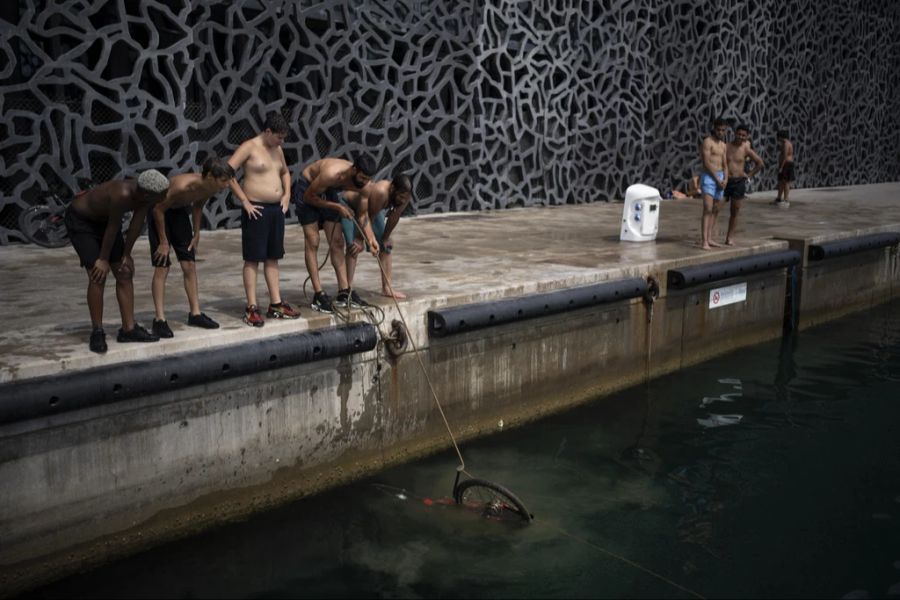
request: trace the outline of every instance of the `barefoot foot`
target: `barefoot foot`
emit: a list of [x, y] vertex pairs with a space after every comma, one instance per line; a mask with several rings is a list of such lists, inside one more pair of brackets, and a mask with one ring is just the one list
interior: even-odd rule
[[383, 289], [382, 295], [389, 298], [394, 298], [398, 300], [402, 300], [407, 298], [407, 295], [405, 293], [394, 290]]

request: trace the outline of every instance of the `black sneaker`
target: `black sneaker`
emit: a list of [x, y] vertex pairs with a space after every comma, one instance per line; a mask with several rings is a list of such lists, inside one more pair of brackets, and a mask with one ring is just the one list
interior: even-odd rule
[[160, 339], [158, 335], [149, 332], [141, 326], [136, 323], [134, 327], [131, 331], [126, 331], [120, 327], [117, 338], [118, 343], [137, 342], [156, 342]]
[[330, 314], [334, 312], [334, 309], [330, 297], [323, 291], [315, 293], [313, 301], [311, 304], [311, 308], [317, 311]]
[[343, 308], [347, 307], [348, 302], [349, 298], [349, 289], [345, 289], [343, 290], [339, 290], [337, 295], [333, 303], [335, 307], [339, 308]]
[[198, 314], [200, 315], [189, 315], [187, 323], [190, 326], [198, 327], [206, 329], [217, 329], [220, 327], [218, 323], [213, 320], [203, 313]]
[[166, 320], [161, 320], [154, 319], [152, 325], [152, 332], [160, 338], [173, 338], [174, 334], [168, 325]]
[[354, 289], [350, 294], [350, 303], [352, 307], [357, 308], [362, 308], [369, 307], [372, 305], [361, 298]]
[[106, 353], [108, 348], [105, 337], [105, 331], [101, 328], [96, 328], [91, 332], [89, 346], [90, 350], [96, 353]]

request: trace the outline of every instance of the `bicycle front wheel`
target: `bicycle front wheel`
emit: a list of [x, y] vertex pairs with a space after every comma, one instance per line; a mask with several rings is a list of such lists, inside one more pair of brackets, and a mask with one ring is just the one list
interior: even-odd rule
[[467, 507], [480, 510], [484, 516], [501, 520], [509, 520], [527, 522], [533, 521], [533, 516], [526, 508], [520, 499], [514, 495], [511, 491], [500, 485], [483, 479], [472, 478], [460, 482], [454, 491], [454, 498], [457, 504]]
[[20, 213], [18, 221], [20, 230], [29, 241], [43, 247], [52, 248], [62, 247], [69, 243], [68, 233], [65, 226], [63, 212], [60, 208], [44, 205], [38, 205], [27, 208]]

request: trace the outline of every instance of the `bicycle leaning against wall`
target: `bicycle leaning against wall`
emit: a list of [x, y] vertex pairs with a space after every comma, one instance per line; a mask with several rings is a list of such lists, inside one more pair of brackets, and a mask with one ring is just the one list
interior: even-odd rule
[[[68, 190], [62, 191], [45, 191], [41, 196], [41, 203], [27, 208], [20, 213], [18, 219], [19, 230], [30, 242], [46, 248], [57, 248], [67, 246], [70, 242], [64, 220], [65, 210], [71, 203], [75, 196], [68, 194]], [[84, 193], [94, 187], [95, 183], [91, 179], [78, 178], [77, 182], [81, 191], [79, 193]], [[130, 219], [126, 217], [123, 221], [123, 232], [127, 231], [130, 224]]]

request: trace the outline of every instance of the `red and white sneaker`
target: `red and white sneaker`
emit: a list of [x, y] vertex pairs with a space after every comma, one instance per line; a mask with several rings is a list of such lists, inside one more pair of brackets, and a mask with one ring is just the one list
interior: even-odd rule
[[246, 323], [254, 327], [261, 327], [265, 324], [265, 320], [260, 313], [257, 305], [251, 305], [246, 308], [243, 320]]

